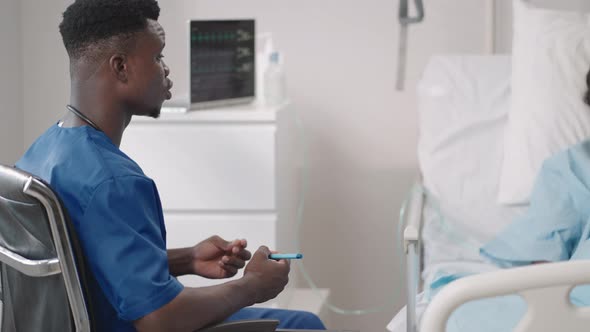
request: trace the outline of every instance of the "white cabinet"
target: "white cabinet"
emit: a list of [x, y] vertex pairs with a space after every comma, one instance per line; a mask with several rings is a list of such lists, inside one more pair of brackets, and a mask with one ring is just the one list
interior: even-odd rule
[[[275, 160], [276, 110], [262, 109], [250, 105], [209, 111], [196, 111], [184, 114], [164, 114], [158, 119], [134, 117], [124, 134], [121, 149], [137, 162], [146, 174], [156, 182], [161, 198], [167, 230], [168, 248], [191, 246], [214, 234], [230, 240], [237, 238], [247, 238], [251, 252], [263, 244], [276, 249], [276, 227], [277, 219], [275, 191]], [[180, 277], [180, 281], [189, 286], [203, 286], [224, 282], [195, 277]]]

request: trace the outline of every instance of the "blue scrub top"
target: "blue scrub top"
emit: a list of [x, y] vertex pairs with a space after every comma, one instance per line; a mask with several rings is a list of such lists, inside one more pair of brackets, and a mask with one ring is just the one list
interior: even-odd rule
[[88, 126], [65, 128], [54, 125], [38, 138], [15, 166], [38, 176], [50, 184], [64, 203], [76, 230], [92, 276], [89, 287], [94, 303], [97, 325], [100, 331], [135, 331], [132, 321], [136, 320], [168, 303], [180, 293], [183, 287], [169, 272], [166, 248], [166, 234], [160, 200], [155, 183], [145, 175], [139, 166], [119, 149], [105, 134]]

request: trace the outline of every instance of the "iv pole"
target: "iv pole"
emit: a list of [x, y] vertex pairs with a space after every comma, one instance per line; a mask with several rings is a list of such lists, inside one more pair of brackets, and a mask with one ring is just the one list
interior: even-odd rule
[[424, 6], [422, 0], [413, 0], [416, 8], [416, 16], [409, 16], [409, 0], [400, 0], [399, 12], [400, 34], [398, 52], [398, 59], [396, 89], [401, 92], [404, 88], [406, 64], [407, 60], [407, 47], [408, 29], [409, 25], [418, 23], [424, 21]]

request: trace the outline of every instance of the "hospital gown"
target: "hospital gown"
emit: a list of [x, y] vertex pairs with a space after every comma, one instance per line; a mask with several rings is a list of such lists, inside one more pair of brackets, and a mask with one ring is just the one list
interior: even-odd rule
[[[585, 141], [553, 156], [545, 162], [539, 174], [532, 194], [530, 207], [525, 215], [516, 220], [493, 240], [481, 248], [480, 252], [482, 256], [502, 268], [528, 265], [539, 260], [552, 262], [585, 259], [590, 259], [590, 141]], [[447, 330], [451, 332], [478, 331], [511, 331], [521, 319], [526, 310], [526, 304], [517, 296], [507, 296], [470, 302], [457, 309], [448, 321]], [[590, 286], [579, 286], [572, 291], [570, 299], [575, 306], [590, 306]], [[430, 287], [435, 289], [434, 294], [444, 285], [464, 275], [445, 275]]]

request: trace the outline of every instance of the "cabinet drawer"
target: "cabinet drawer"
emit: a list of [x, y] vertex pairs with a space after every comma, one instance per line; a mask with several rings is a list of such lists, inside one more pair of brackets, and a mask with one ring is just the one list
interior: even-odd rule
[[[272, 214], [230, 214], [226, 215], [216, 214], [189, 214], [165, 213], [165, 219], [167, 234], [167, 244], [168, 248], [173, 248], [190, 247], [207, 238], [213, 235], [218, 235], [229, 241], [238, 238], [244, 238], [248, 240], [248, 249], [253, 253], [260, 245], [265, 245], [272, 249], [276, 248], [276, 215]], [[185, 285], [192, 287], [199, 287], [218, 284], [228, 280], [211, 280], [195, 276], [183, 276], [178, 279]], [[240, 271], [235, 278], [240, 277], [243, 271]]]
[[138, 122], [130, 125], [124, 136], [121, 149], [139, 164], [147, 175], [155, 180], [159, 190], [164, 210], [197, 210], [212, 211], [225, 210], [270, 211], [275, 210], [275, 132], [276, 128], [274, 124], [239, 124], [151, 123]]

